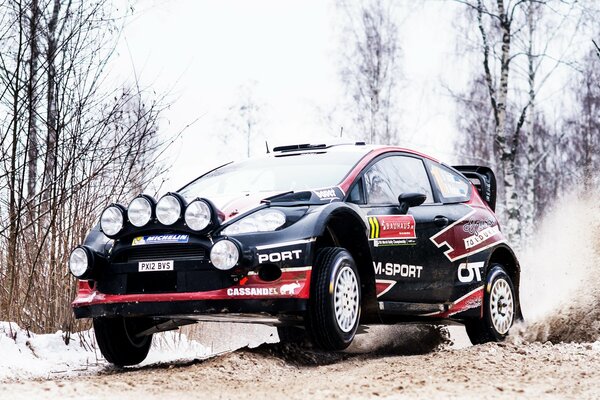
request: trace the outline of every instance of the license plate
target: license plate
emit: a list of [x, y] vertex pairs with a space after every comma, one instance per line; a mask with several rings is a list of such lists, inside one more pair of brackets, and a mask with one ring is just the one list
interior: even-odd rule
[[151, 261], [139, 262], [138, 271], [141, 272], [169, 271], [173, 271], [173, 260], [168, 260], [164, 261]]

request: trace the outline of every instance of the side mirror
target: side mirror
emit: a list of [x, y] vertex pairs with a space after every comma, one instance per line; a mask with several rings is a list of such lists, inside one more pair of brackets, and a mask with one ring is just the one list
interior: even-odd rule
[[418, 206], [424, 203], [427, 197], [425, 194], [419, 193], [403, 193], [398, 196], [399, 206], [400, 204], [400, 210], [402, 214], [406, 214], [409, 208]]

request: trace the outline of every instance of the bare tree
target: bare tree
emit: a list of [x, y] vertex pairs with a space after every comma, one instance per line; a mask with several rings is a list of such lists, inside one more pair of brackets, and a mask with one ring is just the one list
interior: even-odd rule
[[497, 166], [494, 154], [493, 140], [490, 140], [490, 134], [494, 129], [494, 120], [492, 111], [490, 106], [486, 83], [484, 78], [480, 77], [471, 81], [470, 86], [464, 95], [458, 94], [453, 94], [456, 102], [457, 108], [456, 118], [458, 127], [463, 134], [457, 138], [455, 145], [456, 152], [460, 158], [466, 160], [470, 163], [487, 165], [495, 170]]
[[[544, 121], [544, 117], [539, 117], [538, 98], [540, 91], [558, 68], [569, 64], [570, 47], [579, 30], [585, 14], [577, 2], [565, 2], [557, 0], [528, 0], [516, 1], [494, 0], [454, 0], [467, 7], [471, 22], [478, 33], [481, 64], [490, 109], [493, 116], [493, 129], [489, 133], [489, 142], [493, 144], [495, 158], [498, 164], [498, 171], [501, 190], [500, 205], [504, 210], [503, 214], [509, 238], [513, 240], [530, 237], [534, 225], [533, 218], [536, 213], [536, 170], [547, 155], [537, 144], [537, 138], [544, 135], [536, 130], [542, 126], [535, 121]], [[550, 49], [561, 48], [558, 54]]]
[[69, 306], [75, 291], [75, 280], [69, 277], [65, 268], [70, 251], [96, 222], [93, 218], [110, 201], [125, 201], [144, 187], [162, 170], [158, 158], [166, 145], [158, 139], [158, 117], [162, 110], [161, 101], [153, 100], [138, 86], [124, 88], [107, 88], [105, 68], [115, 46], [120, 21], [109, 0], [95, 1], [22, 0], [0, 3], [0, 69], [0, 115], [7, 116], [0, 121], [1, 148], [0, 171], [0, 320], [15, 320], [36, 331], [69, 330], [74, 321]]
[[346, 52], [341, 70], [341, 76], [347, 92], [352, 97], [350, 111], [353, 115], [354, 121], [361, 130], [359, 137], [371, 143], [377, 142], [394, 145], [399, 139], [397, 99], [398, 82], [400, 78], [400, 60], [401, 52], [392, 0], [362, 0], [358, 3], [341, 1], [338, 5], [344, 14], [347, 24], [343, 40], [346, 47]]
[[226, 129], [230, 131], [223, 136], [227, 142], [232, 137], [242, 134], [245, 138], [245, 153], [246, 157], [251, 157], [251, 148], [252, 143], [263, 142], [257, 137], [260, 135], [259, 128], [261, 121], [261, 115], [263, 107], [257, 98], [256, 94], [257, 82], [251, 81], [239, 87], [235, 103], [229, 107], [226, 119]]
[[600, 64], [595, 51], [591, 51], [584, 57], [583, 67], [573, 89], [576, 95], [576, 104], [573, 117], [567, 119], [565, 128], [570, 134], [569, 139], [573, 149], [573, 163], [572, 168], [576, 170], [576, 181], [580, 184], [582, 193], [589, 193], [589, 189], [597, 185], [600, 173]]

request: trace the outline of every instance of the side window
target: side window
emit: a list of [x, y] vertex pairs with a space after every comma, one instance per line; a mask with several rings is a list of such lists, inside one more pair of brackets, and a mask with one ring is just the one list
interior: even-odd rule
[[433, 202], [432, 189], [422, 160], [413, 157], [401, 156], [393, 156], [382, 159], [368, 169], [364, 176], [364, 180], [367, 196], [367, 200], [369, 204], [394, 204], [398, 203], [398, 196], [403, 193], [412, 192], [417, 192], [426, 194], [427, 198], [425, 203], [429, 203]]
[[349, 202], [357, 204], [365, 204], [364, 198], [363, 195], [363, 180], [361, 177], [352, 188], [349, 194], [348, 199]]
[[443, 202], [449, 203], [450, 202], [458, 202], [467, 201], [469, 198], [469, 194], [470, 182], [458, 174], [451, 170], [438, 164], [430, 163], [430, 168], [431, 174], [435, 183], [439, 189]]

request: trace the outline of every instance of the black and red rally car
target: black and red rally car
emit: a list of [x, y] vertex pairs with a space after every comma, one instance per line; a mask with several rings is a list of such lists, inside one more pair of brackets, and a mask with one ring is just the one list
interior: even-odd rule
[[515, 320], [521, 316], [518, 293], [520, 266], [499, 227], [494, 211], [496, 192], [495, 176], [489, 168], [474, 166], [450, 167], [422, 154], [403, 148], [357, 144], [338, 145], [298, 145], [279, 147], [265, 156], [228, 164], [207, 173], [175, 192], [165, 194], [157, 201], [149, 195], [138, 195], [128, 206], [113, 203], [103, 211], [99, 224], [70, 255], [70, 270], [80, 281], [78, 294], [72, 305], [77, 318], [92, 318], [99, 347], [106, 359], [119, 366], [140, 363], [148, 353], [152, 334], [198, 321], [236, 321], [277, 325], [282, 340], [292, 339], [301, 331], [318, 347], [328, 350], [342, 350], [352, 342], [359, 324], [414, 322], [441, 324], [456, 321], [464, 324], [473, 343], [502, 340]]

